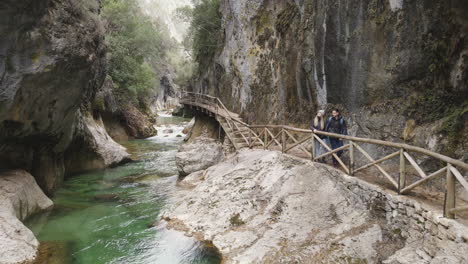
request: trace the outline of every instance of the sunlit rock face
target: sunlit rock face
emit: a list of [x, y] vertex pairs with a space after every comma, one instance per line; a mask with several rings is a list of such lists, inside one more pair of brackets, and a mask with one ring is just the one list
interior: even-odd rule
[[30, 172], [36, 178], [39, 185], [47, 192], [54, 190], [62, 181], [65, 170], [63, 153], [73, 138], [79, 107], [92, 100], [97, 89], [101, 86], [105, 76], [106, 66], [104, 38], [98, 16], [99, 8], [99, 1], [21, 0], [7, 0], [0, 3], [0, 77], [0, 167], [9, 168], [22, 168]]
[[[215, 58], [213, 65], [204, 71], [196, 85], [196, 90], [218, 96], [233, 110], [242, 114], [246, 121], [253, 123], [287, 123], [307, 127], [310, 119], [319, 108], [331, 109], [331, 105], [336, 105], [344, 111], [352, 126], [351, 133], [359, 135], [392, 140], [406, 140], [422, 146], [429, 146], [428, 138], [436, 139], [435, 149], [461, 158], [466, 151], [460, 141], [454, 140], [440, 141], [451, 132], [444, 125], [468, 118], [462, 111], [468, 97], [468, 84], [467, 64], [468, 6], [461, 0], [450, 1], [350, 0], [323, 0], [279, 1], [251, 0], [229, 1], [221, 1], [222, 27], [224, 42]], [[426, 137], [420, 138], [411, 133], [410, 137], [404, 138], [403, 133], [408, 120], [414, 120], [416, 125], [409, 127], [409, 131], [417, 130]], [[462, 138], [468, 131], [466, 123], [461, 123], [453, 138]], [[434, 122], [448, 117], [450, 113], [457, 113], [459, 117], [452, 121]]]

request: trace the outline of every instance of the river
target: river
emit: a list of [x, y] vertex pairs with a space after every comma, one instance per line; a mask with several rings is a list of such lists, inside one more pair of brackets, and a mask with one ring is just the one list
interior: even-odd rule
[[[65, 181], [62, 188], [57, 191], [53, 199], [55, 206], [52, 211], [35, 216], [28, 220], [26, 224], [34, 233], [41, 244], [40, 263], [92, 264], [105, 263], [190, 263], [203, 264], [220, 263], [220, 258], [213, 250], [199, 242], [176, 231], [166, 229], [158, 221], [160, 212], [171, 203], [171, 196], [177, 189], [177, 171], [175, 163], [175, 156], [178, 147], [183, 141], [183, 137], [178, 137], [188, 120], [163, 115], [158, 118], [158, 136], [143, 140], [133, 140], [122, 143], [137, 161], [115, 168], [95, 171], [71, 177]], [[174, 133], [163, 133], [167, 129], [172, 129]]]

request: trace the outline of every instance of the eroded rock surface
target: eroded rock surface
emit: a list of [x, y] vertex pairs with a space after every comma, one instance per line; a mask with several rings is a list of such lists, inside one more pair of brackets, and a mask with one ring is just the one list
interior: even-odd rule
[[223, 160], [224, 156], [223, 152], [222, 145], [217, 142], [213, 139], [201, 136], [196, 138], [193, 142], [184, 144], [180, 146], [179, 151], [176, 155], [176, 163], [179, 173], [179, 175], [184, 176], [197, 171], [203, 170], [218, 163]]
[[78, 111], [84, 102], [92, 101], [95, 93], [104, 81], [106, 67], [105, 46], [102, 27], [98, 18], [99, 1], [95, 0], [86, 1], [28, 0], [19, 1], [7, 0], [0, 3], [0, 58], [0, 168], [22, 168], [31, 173], [45, 192], [52, 193], [62, 182], [65, 170], [63, 154], [73, 139], [78, 117]]
[[[448, 228], [443, 227], [443, 239], [421, 231], [414, 217], [419, 216], [423, 224], [438, 226], [437, 217], [426, 216], [420, 205], [400, 199], [401, 203], [395, 202], [396, 208], [389, 205], [391, 200], [398, 199], [379, 188], [370, 186], [329, 167], [302, 160], [276, 152], [255, 150], [244, 150], [237, 155], [206, 170], [190, 174], [182, 180], [181, 184], [193, 188], [186, 188], [178, 193], [174, 207], [163, 214], [171, 226], [203, 240], [209, 240], [219, 249], [226, 263], [382, 263], [407, 263], [411, 260], [407, 252], [414, 252], [411, 256], [418, 263], [449, 263], [450, 259], [458, 261], [453, 263], [462, 263], [468, 259], [459, 252], [466, 252], [468, 245], [463, 238], [455, 239], [457, 233], [460, 238], [467, 229], [459, 225], [454, 221], [449, 221], [452, 227]], [[425, 260], [427, 253], [428, 249], [433, 249], [430, 256]], [[422, 238], [426, 239], [424, 243], [418, 243]], [[447, 239], [449, 232], [453, 240]]]
[[106, 131], [101, 119], [96, 120], [90, 116], [84, 116], [80, 119], [83, 120], [78, 124], [79, 128], [77, 134], [74, 136], [74, 140], [68, 149], [65, 154], [66, 160], [66, 170], [67, 174], [72, 174], [93, 169], [100, 169], [113, 166], [130, 161], [130, 156], [124, 147], [114, 141]]
[[23, 225], [21, 221], [26, 219], [27, 217], [40, 211], [45, 210], [53, 206], [52, 202], [41, 190], [32, 176], [27, 172], [20, 170], [0, 171], [0, 263], [4, 264], [23, 263], [32, 263], [36, 255], [39, 244], [31, 231]]
[[[195, 87], [196, 91], [220, 97], [230, 110], [240, 114], [245, 121], [250, 124], [285, 123], [307, 126], [315, 112], [320, 108], [329, 110], [336, 106], [346, 112], [346, 118], [352, 118], [361, 124], [353, 131], [361, 136], [398, 141], [404, 140], [423, 147], [436, 148], [455, 157], [467, 160], [468, 116], [466, 112], [468, 92], [468, 43], [466, 39], [468, 32], [468, 5], [462, 0], [445, 1], [355, 0], [280, 1], [258, 0], [222, 0], [220, 9], [223, 40], [211, 66], [203, 71]], [[405, 128], [415, 130], [414, 137], [403, 137]], [[413, 128], [405, 125], [407, 121], [415, 122]]]

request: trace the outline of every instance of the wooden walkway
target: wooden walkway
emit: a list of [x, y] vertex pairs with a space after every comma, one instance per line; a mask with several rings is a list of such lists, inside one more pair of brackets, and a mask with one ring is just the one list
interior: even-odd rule
[[[316, 132], [306, 129], [301, 129], [283, 125], [250, 125], [243, 122], [239, 115], [228, 110], [219, 98], [197, 93], [183, 92], [181, 103], [213, 116], [219, 123], [236, 150], [243, 148], [258, 148], [279, 150], [285, 153], [292, 153], [316, 161], [326, 157], [333, 156], [338, 162], [341, 167], [347, 174], [352, 176], [359, 172], [374, 168], [378, 171], [399, 194], [407, 194], [415, 188], [437, 178], [445, 178], [444, 190], [445, 194], [443, 209], [445, 217], [454, 219], [457, 213], [468, 210], [468, 205], [456, 206], [457, 183], [461, 186], [461, 191], [468, 192], [468, 182], [460, 171], [468, 172], [468, 164], [461, 161], [416, 146], [373, 139], [355, 137], [323, 132]], [[442, 164], [438, 170], [427, 174], [416, 161], [415, 155], [422, 155], [430, 157]], [[374, 158], [360, 145], [370, 144], [391, 149], [390, 154], [380, 158]], [[340, 148], [332, 150], [320, 136], [336, 138], [341, 138], [349, 142]], [[383, 167], [382, 163], [396, 158], [399, 165], [398, 177], [394, 177]], [[314, 155], [315, 144], [320, 144], [327, 152], [319, 156]], [[343, 150], [348, 150], [348, 158], [346, 162], [336, 154]], [[410, 168], [416, 172], [417, 178], [409, 177], [408, 172]]]

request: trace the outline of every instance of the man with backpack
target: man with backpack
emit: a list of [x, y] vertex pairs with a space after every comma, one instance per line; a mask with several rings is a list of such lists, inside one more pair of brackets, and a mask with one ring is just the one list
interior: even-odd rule
[[[347, 135], [347, 128], [346, 123], [342, 116], [341, 115], [339, 110], [337, 109], [333, 109], [332, 113], [332, 117], [329, 118], [326, 124], [325, 129], [326, 132], [344, 135]], [[336, 149], [342, 146], [343, 146], [343, 138], [329, 137], [330, 144], [332, 148], [332, 149]], [[333, 159], [333, 164], [336, 168], [338, 166], [338, 162], [334, 157]], [[343, 152], [344, 151], [340, 151], [337, 154], [340, 158]]]

